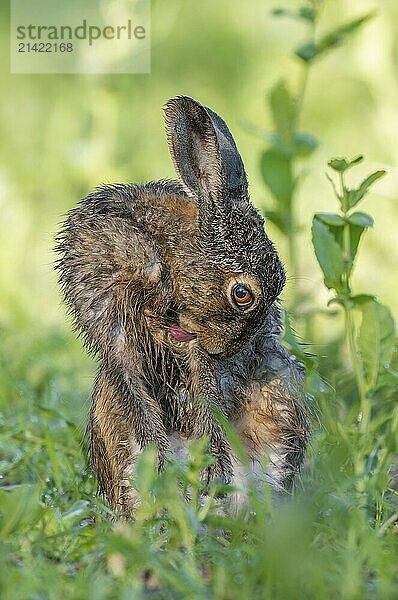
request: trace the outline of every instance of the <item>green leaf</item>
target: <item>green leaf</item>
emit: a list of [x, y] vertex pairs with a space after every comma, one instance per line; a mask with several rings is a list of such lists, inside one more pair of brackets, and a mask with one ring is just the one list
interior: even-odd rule
[[[359, 223], [362, 219], [359, 217], [358, 219], [354, 218], [354, 223], [349, 222], [349, 218], [343, 219], [343, 224], [348, 223], [349, 229], [349, 239], [350, 243], [349, 250], [349, 256], [346, 256], [346, 266], [349, 273], [350, 273], [353, 267], [361, 238], [368, 225], [364, 226], [359, 224], [355, 224], [356, 220]], [[344, 229], [339, 225], [329, 222], [328, 225], [330, 230], [334, 237], [336, 242], [343, 251]]]
[[40, 486], [37, 484], [30, 485], [26, 484], [21, 484], [9, 490], [0, 490], [0, 539], [7, 539], [9, 535], [18, 530], [26, 527], [31, 529], [36, 521], [38, 517], [40, 505]]
[[316, 17], [316, 11], [314, 7], [305, 5], [299, 8], [297, 12], [289, 10], [282, 8], [274, 8], [272, 11], [272, 15], [278, 17], [291, 17], [289, 18], [304, 20], [311, 23], [315, 21]]
[[294, 148], [294, 153], [298, 156], [304, 157], [308, 156], [318, 148], [319, 144], [317, 138], [310, 134], [302, 132], [298, 133], [293, 135]]
[[62, 521], [70, 521], [72, 522], [81, 521], [83, 517], [89, 513], [90, 504], [87, 500], [79, 499], [64, 513], [61, 515]]
[[319, 50], [317, 44], [311, 41], [304, 44], [298, 47], [295, 51], [296, 56], [297, 56], [305, 62], [310, 62], [315, 59], [318, 54]]
[[283, 234], [288, 234], [290, 226], [290, 222], [289, 213], [281, 211], [264, 210], [264, 214], [267, 220], [271, 221]]
[[317, 13], [314, 7], [310, 6], [301, 6], [298, 12], [298, 16], [302, 19], [308, 21], [312, 23], [316, 20]]
[[290, 210], [291, 201], [294, 188], [294, 183], [291, 160], [272, 147], [263, 152], [260, 163], [262, 176], [264, 182], [271, 192], [275, 199], [287, 209]]
[[361, 17], [353, 20], [333, 30], [325, 35], [317, 42], [310, 41], [302, 45], [295, 50], [295, 54], [305, 62], [310, 62], [323, 55], [327, 51], [340, 45], [347, 37], [355, 32], [360, 27], [371, 18], [372, 18], [374, 13], [369, 13]]
[[291, 95], [284, 80], [280, 80], [272, 89], [270, 95], [270, 105], [276, 130], [285, 141], [290, 141], [292, 137], [292, 133], [294, 125], [295, 111], [294, 99]]
[[350, 224], [359, 226], [363, 228], [368, 228], [373, 227], [374, 222], [372, 217], [369, 214], [361, 212], [356, 212], [345, 218], [346, 222], [350, 223]]
[[279, 133], [275, 131], [271, 131], [260, 128], [258, 128], [247, 122], [243, 122], [243, 126], [246, 131], [254, 135], [263, 141], [268, 145], [272, 146], [275, 151], [287, 158], [291, 158], [294, 153], [294, 149], [290, 141], [288, 142], [281, 137]]
[[341, 278], [344, 271], [344, 259], [341, 249], [335, 240], [327, 225], [320, 221], [315, 214], [312, 225], [312, 239], [317, 259], [324, 275], [325, 284], [329, 289], [333, 288], [338, 291], [341, 289]]
[[349, 161], [349, 165], [350, 167], [358, 164], [364, 161], [364, 156], [362, 155], [358, 155], [358, 156], [354, 158]]
[[343, 227], [345, 222], [343, 217], [337, 214], [333, 213], [316, 213], [316, 218], [321, 221], [327, 225], [330, 225], [336, 227]]
[[361, 17], [355, 19], [339, 27], [325, 35], [321, 39], [318, 45], [319, 49], [318, 54], [322, 54], [324, 52], [341, 44], [347, 37], [355, 32], [364, 24], [374, 16], [373, 12], [365, 15]]
[[345, 171], [349, 166], [349, 162], [344, 158], [334, 158], [336, 159], [332, 159], [328, 162], [328, 166], [329, 166], [336, 171], [341, 173]]
[[344, 157], [331, 159], [328, 163], [329, 166], [336, 171], [342, 173], [354, 166], [362, 162], [364, 157], [361, 155], [359, 155], [351, 160]]
[[381, 371], [378, 377], [377, 384], [377, 388], [387, 387], [393, 389], [395, 393], [398, 388], [398, 372], [390, 368]]
[[360, 294], [353, 296], [349, 299], [357, 306], [360, 306], [371, 301], [376, 301], [376, 297], [372, 295], [366, 294]]
[[315, 218], [325, 224], [333, 237], [341, 252], [344, 257], [343, 244], [344, 227], [345, 223], [344, 218], [337, 214], [331, 213], [316, 213]]
[[349, 269], [351, 272], [358, 249], [359, 243], [363, 233], [365, 231], [365, 227], [360, 226], [351, 224], [349, 225], [350, 231], [350, 260]]
[[394, 320], [389, 309], [375, 300], [371, 300], [359, 305], [362, 315], [362, 320], [358, 340], [358, 344], [361, 355], [367, 382], [370, 389], [376, 388], [379, 375], [390, 361], [394, 347], [395, 339], [395, 325]]
[[372, 185], [378, 180], [385, 175], [386, 171], [384, 170], [378, 170], [369, 175], [361, 184], [358, 188], [354, 189], [348, 189], [346, 195], [347, 202], [348, 204], [348, 208], [352, 208], [362, 200], [369, 190]]
[[274, 8], [271, 12], [272, 15], [278, 17], [283, 16], [287, 16], [291, 14], [290, 11], [285, 10], [287, 9], [279, 8]]

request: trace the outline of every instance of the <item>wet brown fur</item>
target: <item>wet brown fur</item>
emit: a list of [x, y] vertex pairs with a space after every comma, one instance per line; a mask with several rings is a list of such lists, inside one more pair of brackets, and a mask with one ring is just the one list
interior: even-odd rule
[[[183, 441], [207, 435], [216, 462], [203, 476], [231, 481], [234, 476], [231, 450], [212, 411], [218, 408], [235, 427], [253, 461], [271, 451], [277, 458], [270, 479], [277, 489], [286, 486], [301, 466], [308, 435], [308, 427], [302, 367], [280, 344], [280, 317], [276, 302], [285, 280], [284, 271], [273, 246], [264, 231], [262, 218], [249, 201], [244, 168], [229, 130], [217, 114], [191, 99], [182, 96], [167, 102], [166, 117], [169, 147], [182, 182], [162, 181], [141, 185], [115, 185], [98, 188], [71, 211], [57, 240], [59, 279], [77, 328], [83, 335], [88, 348], [99, 357], [99, 369], [93, 392], [90, 416], [90, 456], [102, 491], [115, 511], [126, 514], [140, 501], [127, 479], [134, 474], [134, 462], [141, 449], [151, 442], [158, 448], [158, 465], [161, 470], [171, 452], [170, 435], [178, 435]], [[255, 304], [248, 311], [236, 310], [228, 298], [229, 288], [235, 281], [249, 285], [255, 294]], [[169, 332], [173, 322], [198, 336], [191, 342], [177, 342]]]

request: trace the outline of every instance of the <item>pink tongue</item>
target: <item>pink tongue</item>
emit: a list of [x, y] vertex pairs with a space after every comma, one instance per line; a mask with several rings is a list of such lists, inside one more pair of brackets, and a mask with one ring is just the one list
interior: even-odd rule
[[196, 335], [188, 332], [183, 329], [176, 324], [173, 324], [170, 328], [170, 332], [173, 337], [178, 341], [185, 342], [189, 341], [195, 338], [197, 336]]

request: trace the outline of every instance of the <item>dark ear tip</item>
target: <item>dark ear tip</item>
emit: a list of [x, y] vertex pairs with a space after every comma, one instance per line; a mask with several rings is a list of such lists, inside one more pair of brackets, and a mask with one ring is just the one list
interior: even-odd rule
[[204, 119], [207, 114], [205, 107], [197, 101], [188, 96], [180, 95], [168, 100], [163, 107], [164, 114], [166, 125], [166, 127], [170, 127], [172, 120], [177, 117], [184, 118], [184, 117], [195, 121]]
[[184, 109], [195, 106], [195, 107], [199, 107], [204, 108], [201, 104], [192, 98], [184, 95], [180, 95], [175, 97], [168, 100], [164, 105], [163, 109], [166, 113], [170, 109]]

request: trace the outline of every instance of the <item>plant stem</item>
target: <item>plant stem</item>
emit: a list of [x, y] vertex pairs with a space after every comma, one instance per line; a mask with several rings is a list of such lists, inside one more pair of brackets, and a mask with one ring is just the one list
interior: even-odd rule
[[[290, 311], [295, 314], [298, 302], [297, 291], [299, 287], [297, 279], [299, 272], [299, 251], [298, 236], [300, 229], [295, 208], [296, 206], [296, 193], [297, 188], [295, 186], [290, 201], [290, 221], [288, 241], [288, 249], [291, 275], [294, 282]], [[296, 97], [294, 121], [293, 132], [298, 133], [300, 129], [301, 119], [305, 97], [307, 91], [311, 62], [304, 62], [300, 75], [298, 85], [298, 89]], [[315, 41], [316, 19], [310, 24], [311, 41]], [[293, 157], [292, 164], [293, 175], [296, 170], [296, 159]], [[316, 9], [315, 3], [314, 8]]]
[[297, 303], [297, 298], [296, 289], [298, 284], [297, 279], [299, 270], [298, 269], [298, 255], [297, 232], [297, 228], [295, 218], [294, 207], [294, 203], [292, 202], [290, 218], [291, 218], [289, 230], [288, 241], [288, 250], [290, 269], [289, 267], [290, 272], [289, 275], [294, 283], [292, 291], [291, 309], [295, 310]]
[[360, 432], [364, 434], [367, 433], [370, 416], [371, 408], [369, 399], [367, 395], [367, 387], [357, 347], [355, 333], [355, 325], [349, 299], [347, 297], [344, 302], [345, 321], [346, 329], [347, 343], [351, 356], [357, 388], [359, 393], [361, 418], [360, 423]]
[[296, 132], [299, 131], [302, 112], [304, 100], [306, 93], [308, 85], [310, 67], [310, 63], [304, 63], [302, 69], [301, 76], [298, 88], [297, 100], [296, 101], [295, 122], [295, 126], [294, 128]]
[[[343, 231], [343, 250], [345, 265], [343, 278], [343, 301], [345, 316], [345, 322], [347, 343], [350, 353], [357, 387], [360, 401], [360, 410], [361, 416], [359, 429], [362, 434], [367, 433], [371, 410], [370, 402], [367, 393], [367, 386], [356, 340], [356, 329], [353, 317], [351, 294], [351, 283], [350, 281], [352, 264], [351, 251], [350, 226], [346, 221]], [[345, 218], [349, 209], [346, 202], [346, 187], [344, 181], [344, 175], [340, 172], [340, 191], [342, 199], [342, 209], [343, 215]]]
[[[292, 294], [291, 307], [291, 311], [294, 313], [298, 303], [297, 298], [298, 281], [297, 281], [299, 270], [299, 246], [298, 241], [299, 225], [295, 209], [296, 205], [296, 186], [290, 200], [290, 220], [288, 240], [288, 249], [290, 268], [290, 273], [294, 283]], [[309, 66], [306, 62], [303, 66], [296, 99], [294, 123], [294, 130], [297, 134], [299, 130], [301, 115], [308, 82], [309, 72]], [[293, 175], [296, 171], [296, 161], [293, 157], [291, 165]]]

